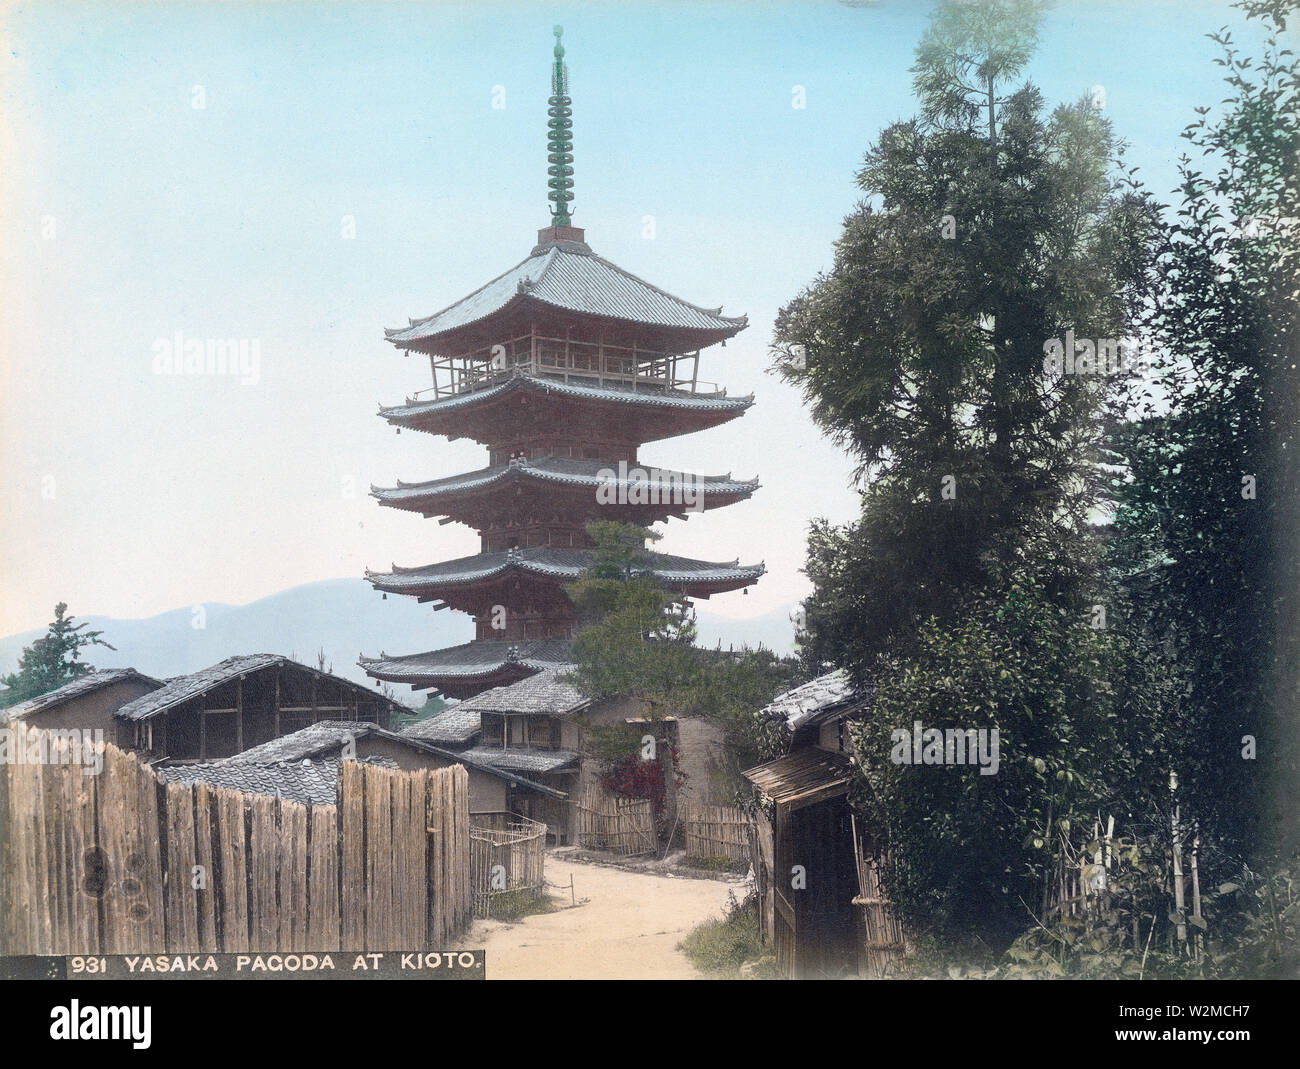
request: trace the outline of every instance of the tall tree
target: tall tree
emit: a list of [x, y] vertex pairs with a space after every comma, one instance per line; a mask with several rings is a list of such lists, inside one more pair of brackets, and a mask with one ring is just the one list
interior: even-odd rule
[[880, 655], [907, 649], [921, 620], [958, 614], [967, 596], [1008, 586], [1016, 570], [1031, 564], [1052, 592], [1076, 591], [1094, 570], [1086, 525], [1096, 497], [1096, 416], [1110, 381], [1099, 375], [1045, 374], [1044, 345], [1071, 330], [1081, 338], [1120, 338], [1126, 323], [1129, 282], [1141, 271], [1148, 208], [1107, 171], [1116, 147], [1109, 123], [1088, 99], [1045, 114], [1041, 95], [1031, 85], [1011, 88], [1035, 41], [1038, 5], [1024, 0], [982, 4], [944, 2], [918, 50], [914, 76], [922, 115], [887, 127], [867, 153], [857, 180], [866, 198], [846, 221], [831, 270], [780, 312], [775, 333], [776, 367], [802, 388], [818, 423], [857, 458], [865, 487], [861, 519], [845, 528], [814, 524], [807, 568], [817, 590], [806, 607], [806, 655], [810, 662], [834, 661], [865, 673]]
[[92, 670], [92, 666], [81, 661], [81, 650], [91, 646], [102, 646], [109, 649], [116, 649], [101, 637], [103, 632], [98, 630], [86, 631], [87, 623], [74, 624], [74, 618], [66, 615], [67, 605], [61, 601], [55, 608], [55, 618], [49, 625], [47, 633], [22, 651], [16, 671], [0, 679], [7, 688], [2, 697], [3, 705], [11, 705], [49, 692]]
[[[858, 180], [866, 199], [846, 221], [832, 268], [780, 313], [775, 344], [779, 371], [802, 388], [818, 424], [857, 458], [863, 487], [861, 518], [842, 528], [817, 521], [810, 532], [804, 656], [812, 664], [830, 661], [876, 683], [876, 710], [854, 739], [861, 779], [855, 801], [892, 844], [891, 897], [912, 921], [952, 936], [968, 933], [1004, 943], [1028, 922], [1073, 833], [1103, 807], [1125, 814], [1134, 803], [1122, 790], [1160, 751], [1158, 690], [1148, 666], [1124, 633], [1104, 630], [1109, 600], [1094, 513], [1101, 499], [1101, 415], [1118, 382], [1092, 366], [1044, 361], [1053, 344], [1124, 339], [1146, 268], [1152, 208], [1112, 163], [1120, 151], [1109, 124], [1090, 98], [1048, 111], [1037, 88], [1014, 84], [1034, 47], [1039, 5], [1018, 0], [942, 4], [920, 45], [914, 70], [920, 116], [887, 127], [868, 151]], [[926, 728], [997, 731], [1003, 757], [996, 773], [902, 765], [892, 752], [893, 731]]]
[[1295, 848], [1300, 685], [1300, 476], [1300, 358], [1300, 74], [1282, 35], [1298, 8], [1296, 0], [1249, 0], [1238, 5], [1267, 32], [1262, 56], [1244, 55], [1226, 28], [1209, 36], [1220, 45], [1230, 96], [1217, 114], [1205, 106], [1183, 135], [1199, 158], [1182, 157], [1176, 209], [1162, 226], [1143, 329], [1157, 344], [1151, 381], [1135, 385], [1126, 398], [1138, 420], [1117, 425], [1111, 444], [1126, 476], [1117, 483], [1115, 563], [1132, 587], [1134, 612], [1162, 644], [1168, 669], [1180, 679], [1180, 746], [1176, 759], [1185, 816], [1196, 818], [1206, 847], [1216, 843], [1239, 858], [1269, 845]]

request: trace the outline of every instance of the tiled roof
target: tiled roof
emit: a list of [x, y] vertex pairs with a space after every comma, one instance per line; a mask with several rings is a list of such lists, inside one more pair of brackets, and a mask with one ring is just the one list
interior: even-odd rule
[[458, 708], [468, 715], [471, 711], [477, 720], [480, 713], [528, 713], [562, 715], [574, 712], [590, 704], [590, 699], [570, 684], [562, 681], [561, 677], [574, 668], [572, 664], [560, 668], [543, 671], [518, 682], [486, 691], [463, 702]]
[[465, 678], [489, 676], [510, 663], [537, 671], [569, 664], [570, 641], [565, 638], [513, 642], [506, 640], [484, 640], [424, 653], [393, 657], [382, 654], [377, 658], [360, 658], [358, 664], [370, 674], [396, 682], [436, 676]]
[[402, 735], [437, 744], [463, 744], [473, 739], [481, 729], [481, 714], [464, 708], [463, 703], [448, 708], [441, 712], [410, 725], [400, 731]]
[[283, 665], [300, 671], [309, 672], [351, 688], [364, 696], [367, 702], [388, 700], [358, 684], [344, 678], [323, 673], [278, 654], [252, 654], [229, 657], [214, 665], [191, 674], [172, 678], [166, 685], [123, 706], [114, 713], [115, 717], [127, 720], [141, 720], [148, 719], [243, 675], [276, 665]]
[[783, 719], [792, 732], [821, 717], [855, 709], [869, 703], [874, 692], [871, 688], [855, 689], [846, 670], [840, 669], [816, 678], [779, 695], [760, 711], [767, 719]]
[[[171, 765], [157, 769], [163, 781], [187, 784], [203, 783], [247, 793], [271, 795], [302, 803], [316, 805], [332, 805], [336, 803], [339, 769], [338, 759], [308, 760], [270, 764], [243, 763], [228, 759], [220, 762]], [[396, 767], [391, 761], [372, 761], [387, 767]]]
[[0, 719], [18, 720], [30, 715], [41, 712], [93, 692], [103, 687], [134, 680], [146, 683], [157, 689], [164, 685], [161, 681], [145, 675], [132, 668], [91, 670], [58, 688], [45, 694], [31, 698], [0, 711]]
[[500, 381], [476, 390], [461, 392], [451, 396], [421, 401], [410, 399], [402, 406], [380, 407], [379, 414], [391, 423], [412, 424], [423, 416], [448, 412], [486, 402], [518, 389], [558, 394], [579, 399], [649, 407], [738, 413], [752, 406], [754, 399], [752, 395], [729, 398], [724, 390], [714, 393], [692, 392], [638, 384], [635, 389], [611, 383], [584, 385], [515, 370]]
[[340, 749], [350, 741], [358, 741], [379, 730], [378, 725], [364, 721], [324, 720], [240, 752], [224, 761], [243, 763], [272, 764], [288, 761], [297, 761]]
[[[392, 573], [365, 573], [375, 589], [398, 593], [416, 593], [432, 584], [443, 586], [478, 583], [513, 570], [564, 581], [579, 579], [593, 564], [593, 550], [550, 547], [532, 547], [478, 555], [416, 568], [395, 567]], [[709, 562], [647, 551], [646, 556], [651, 570], [658, 580], [669, 587], [687, 584], [719, 584], [746, 585], [755, 581], [765, 572], [764, 564], [742, 566], [737, 562]]]
[[539, 246], [525, 260], [454, 304], [405, 328], [386, 330], [387, 339], [398, 346], [423, 341], [483, 320], [514, 302], [529, 299], [567, 311], [618, 319], [631, 323], [706, 331], [724, 339], [747, 326], [746, 317], [724, 317], [719, 309], [700, 308], [673, 296], [592, 253], [584, 244]]
[[688, 491], [705, 499], [712, 497], [747, 497], [758, 488], [758, 480], [735, 480], [730, 474], [706, 476], [649, 467], [632, 467], [621, 479], [618, 465], [594, 459], [544, 457], [518, 460], [471, 472], [421, 483], [405, 483], [399, 480], [394, 488], [371, 486], [371, 494], [387, 505], [401, 506], [403, 502], [415, 502], [478, 491], [527, 480], [576, 488], [610, 487], [613, 491], [634, 489], [656, 502], [675, 503]]
[[478, 747], [464, 752], [463, 756], [478, 763], [490, 765], [499, 769], [506, 769], [537, 773], [547, 773], [561, 770], [577, 762], [579, 756], [576, 752], [561, 750], [547, 750], [517, 747], [504, 748], [490, 747]]
[[[210, 762], [207, 767], [222, 765], [282, 767], [286, 765], [296, 767], [314, 760], [337, 761], [339, 752], [349, 741], [358, 741], [371, 736], [393, 741], [414, 750], [433, 754], [448, 761], [457, 762], [507, 781], [559, 797], [564, 797], [563, 793], [511, 774], [506, 769], [436, 746], [432, 741], [388, 730], [368, 722], [322, 721], [216, 762]], [[363, 760], [398, 768], [390, 759], [371, 756]]]

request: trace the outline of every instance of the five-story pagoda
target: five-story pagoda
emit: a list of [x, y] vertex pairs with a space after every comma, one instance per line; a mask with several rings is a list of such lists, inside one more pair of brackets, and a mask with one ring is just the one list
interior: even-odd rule
[[[481, 552], [469, 558], [366, 575], [374, 588], [469, 613], [477, 621], [475, 642], [421, 654], [360, 659], [359, 663], [374, 679], [434, 689], [459, 699], [568, 662], [568, 646], [578, 623], [563, 588], [592, 565], [592, 543], [585, 526], [598, 518], [646, 525], [748, 498], [758, 482], [642, 468], [637, 455], [642, 444], [713, 427], [745, 413], [753, 397], [728, 398], [725, 390], [706, 390], [698, 378], [699, 351], [744, 330], [746, 320], [686, 303], [595, 255], [570, 217], [573, 163], [567, 65], [557, 26], [548, 125], [551, 225], [539, 232], [536, 246], [521, 263], [445, 310], [385, 334], [397, 348], [429, 356], [434, 385], [399, 406], [379, 409], [381, 417], [396, 427], [476, 441], [489, 448], [488, 467], [452, 478], [371, 490], [382, 505], [472, 526], [481, 537]], [[689, 599], [747, 587], [762, 574], [764, 566], [709, 562], [649, 552], [654, 572], [665, 585]]]

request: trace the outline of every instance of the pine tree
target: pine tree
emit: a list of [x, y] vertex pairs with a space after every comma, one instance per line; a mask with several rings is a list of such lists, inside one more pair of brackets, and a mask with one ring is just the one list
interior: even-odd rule
[[89, 645], [116, 649], [102, 638], [102, 630], [84, 631], [88, 623], [73, 624], [73, 617], [66, 616], [67, 604], [60, 601], [55, 608], [55, 619], [50, 623], [47, 633], [22, 651], [16, 671], [0, 679], [7, 688], [1, 699], [5, 705], [11, 705], [49, 692], [92, 670], [92, 666], [80, 660], [81, 651]]

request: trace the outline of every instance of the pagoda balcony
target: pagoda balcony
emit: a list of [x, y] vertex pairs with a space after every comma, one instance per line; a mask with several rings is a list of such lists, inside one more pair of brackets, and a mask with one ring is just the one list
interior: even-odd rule
[[416, 393], [414, 397], [426, 401], [467, 394], [500, 384], [518, 374], [569, 384], [624, 391], [653, 393], [720, 394], [718, 384], [698, 379], [699, 352], [665, 353], [602, 341], [589, 341], [553, 337], [533, 332], [456, 356], [430, 354], [433, 385]]

